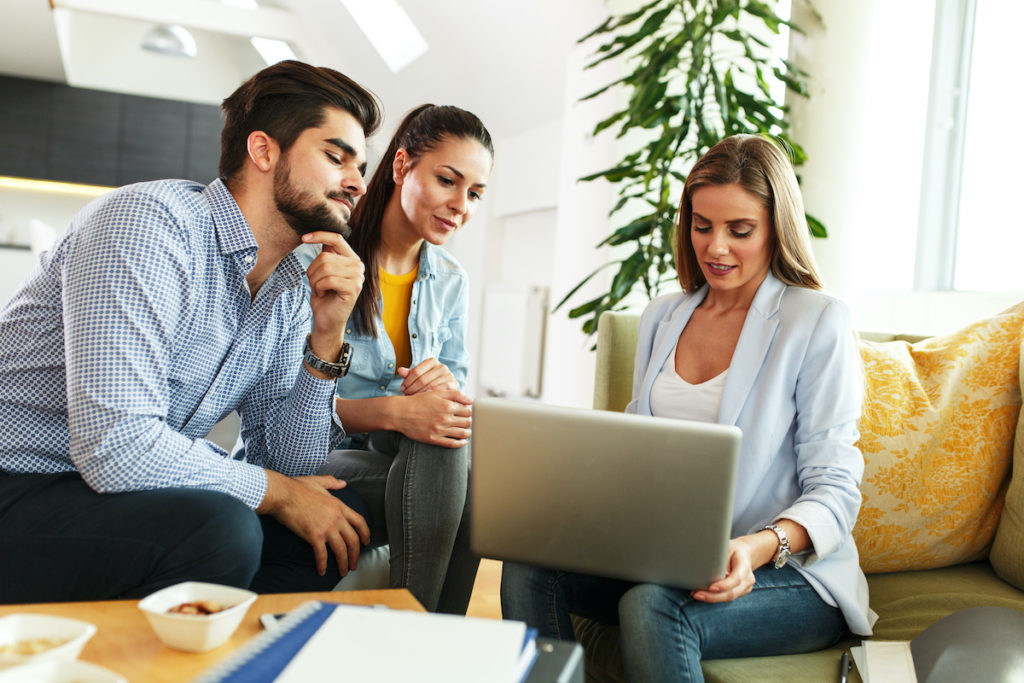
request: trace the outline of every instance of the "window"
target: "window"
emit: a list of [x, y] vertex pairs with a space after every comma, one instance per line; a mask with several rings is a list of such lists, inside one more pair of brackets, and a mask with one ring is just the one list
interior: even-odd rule
[[1011, 76], [1016, 70], [1019, 29], [1024, 23], [1024, 3], [981, 0], [976, 9], [963, 147], [963, 160], [953, 288], [959, 290], [1024, 291], [1024, 279], [1015, 263], [1024, 250], [1024, 140], [1019, 131], [1021, 113], [1024, 108], [1024, 92]]
[[1020, 160], [1024, 142], [1016, 131], [1020, 108], [1024, 94], [1008, 77], [1013, 73], [1016, 30], [1024, 19], [1024, 5], [996, 0], [937, 0], [926, 141], [924, 156], [915, 278], [916, 289], [1008, 292], [1024, 290], [1024, 280], [1003, 254], [1020, 254], [1024, 249], [1024, 222], [1012, 199], [1022, 195]]

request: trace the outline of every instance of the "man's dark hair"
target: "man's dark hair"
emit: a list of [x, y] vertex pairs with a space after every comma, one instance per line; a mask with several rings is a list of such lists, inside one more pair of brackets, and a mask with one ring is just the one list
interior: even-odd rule
[[286, 60], [265, 68], [253, 76], [222, 102], [225, 121], [221, 136], [221, 152], [218, 175], [227, 183], [243, 166], [247, 153], [247, 140], [251, 132], [258, 130], [265, 132], [277, 142], [283, 152], [287, 151], [304, 130], [321, 125], [325, 119], [325, 107], [334, 107], [350, 113], [361, 125], [366, 136], [373, 134], [383, 121], [380, 103], [373, 94], [340, 72], [326, 67], [316, 67], [294, 60]]

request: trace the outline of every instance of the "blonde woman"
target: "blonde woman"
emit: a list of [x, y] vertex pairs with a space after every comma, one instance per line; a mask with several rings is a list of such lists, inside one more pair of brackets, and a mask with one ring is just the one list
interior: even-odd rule
[[[821, 292], [795, 175], [785, 154], [768, 139], [740, 134], [721, 141], [696, 163], [685, 182], [675, 256], [682, 290], [651, 301], [640, 321], [633, 394], [627, 412], [738, 425], [743, 435], [726, 575], [710, 585], [686, 590], [506, 564], [503, 571], [502, 606], [505, 617], [524, 620], [547, 636], [573, 639], [570, 612], [620, 625], [625, 672], [629, 681], [702, 681], [700, 659], [774, 655], [811, 651], [831, 646], [850, 631], [869, 635], [874, 618], [851, 532], [859, 510], [863, 460], [855, 445], [861, 405], [860, 366], [849, 311], [842, 302]], [[680, 535], [664, 543], [686, 543], [686, 520], [680, 520]]]

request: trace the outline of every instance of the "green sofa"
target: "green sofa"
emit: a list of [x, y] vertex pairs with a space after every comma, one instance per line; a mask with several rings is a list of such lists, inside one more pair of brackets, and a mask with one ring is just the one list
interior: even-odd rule
[[[910, 640], [935, 621], [960, 609], [984, 605], [1007, 606], [1024, 611], [1024, 534], [1020, 530], [1024, 523], [1024, 415], [1022, 411], [1015, 430], [1016, 461], [995, 541], [1003, 558], [998, 575], [986, 553], [986, 559], [937, 569], [869, 574], [870, 605], [879, 616], [872, 638], [886, 640]], [[626, 313], [606, 313], [601, 318], [598, 332], [594, 403], [596, 409], [622, 411], [630, 399], [639, 315]], [[803, 655], [704, 661], [703, 666], [706, 680], [714, 682], [795, 681], [817, 682], [836, 680], [842, 650], [859, 642], [860, 638], [851, 638], [831, 649]], [[588, 682], [623, 681], [618, 642], [618, 629], [592, 621], [577, 618], [575, 622], [577, 637], [585, 649]], [[902, 340], [914, 343], [921, 337], [861, 334], [862, 338], [874, 341]], [[849, 680], [861, 681], [855, 670]], [[1005, 523], [1008, 517], [1013, 519], [1014, 525]]]

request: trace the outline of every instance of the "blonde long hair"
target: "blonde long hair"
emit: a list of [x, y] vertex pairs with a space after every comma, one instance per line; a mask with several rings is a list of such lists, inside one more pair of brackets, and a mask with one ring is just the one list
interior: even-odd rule
[[680, 206], [675, 248], [675, 259], [679, 280], [683, 290], [689, 292], [700, 288], [706, 282], [691, 241], [692, 195], [698, 188], [711, 185], [737, 184], [762, 202], [771, 217], [774, 238], [772, 248], [771, 271], [784, 284], [821, 290], [822, 286], [813, 254], [801, 195], [793, 168], [788, 157], [777, 144], [767, 137], [741, 134], [725, 138], [714, 146], [693, 166], [686, 180]]

